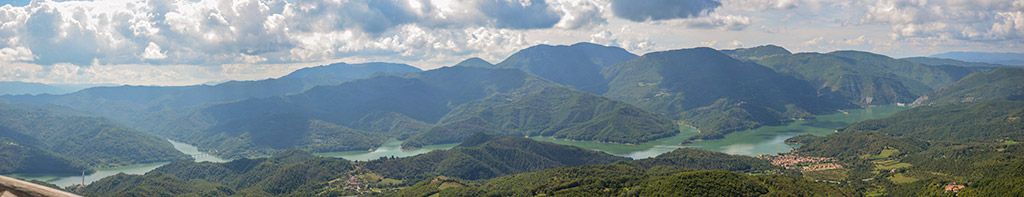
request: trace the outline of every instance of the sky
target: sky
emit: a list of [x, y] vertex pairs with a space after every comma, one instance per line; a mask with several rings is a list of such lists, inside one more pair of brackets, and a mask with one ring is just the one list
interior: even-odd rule
[[621, 47], [635, 54], [702, 46], [725, 49], [775, 44], [796, 52], [827, 52], [837, 50], [861, 50], [897, 57], [923, 56], [952, 51], [1005, 52], [1024, 52], [1024, 0], [616, 0], [132, 0], [46, 1], [0, 0], [0, 81], [79, 84], [186, 85], [228, 80], [252, 80], [279, 77], [299, 68], [339, 62], [356, 63], [376, 61], [406, 63], [425, 70], [452, 65], [469, 57], [479, 57], [496, 64], [516, 51], [538, 44], [564, 45], [585, 42]]

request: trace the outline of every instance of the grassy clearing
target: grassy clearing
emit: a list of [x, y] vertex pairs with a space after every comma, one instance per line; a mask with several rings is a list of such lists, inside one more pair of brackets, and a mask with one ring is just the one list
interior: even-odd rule
[[888, 158], [899, 154], [899, 150], [894, 148], [888, 148], [887, 146], [887, 148], [881, 151], [880, 154], [869, 157], [869, 159], [883, 159]]

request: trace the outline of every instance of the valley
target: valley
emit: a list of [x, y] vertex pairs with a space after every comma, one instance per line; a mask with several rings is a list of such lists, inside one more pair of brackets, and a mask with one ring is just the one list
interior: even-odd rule
[[570, 141], [554, 139], [543, 137], [531, 137], [531, 139], [559, 144], [576, 146], [592, 150], [602, 151], [610, 154], [638, 159], [654, 157], [673, 150], [686, 147], [740, 155], [754, 156], [759, 155], [774, 155], [780, 153], [787, 153], [798, 146], [787, 144], [785, 140], [795, 136], [804, 135], [826, 136], [848, 124], [871, 119], [884, 118], [894, 113], [910, 108], [892, 105], [890, 106], [876, 106], [863, 109], [850, 110], [827, 115], [820, 115], [813, 119], [803, 120], [798, 120], [774, 126], [764, 126], [756, 129], [733, 132], [720, 139], [693, 141], [687, 141], [688, 138], [699, 132], [694, 128], [686, 126], [681, 126], [682, 131], [679, 135], [650, 142], [633, 145], [580, 141]]
[[[156, 162], [150, 163], [136, 164], [118, 167], [108, 168], [98, 168], [94, 173], [86, 175], [84, 179], [85, 184], [89, 184], [98, 180], [121, 173], [130, 174], [144, 174], [171, 162]], [[66, 187], [82, 183], [83, 179], [81, 175], [56, 174], [36, 173], [30, 173], [26, 174], [4, 174], [7, 176], [24, 179], [44, 181], [62, 187]], [[227, 160], [221, 159], [204, 152], [198, 151], [197, 147], [183, 143], [167, 140], [173, 145], [175, 149], [185, 154], [192, 156], [195, 162], [211, 162], [220, 163], [227, 162]]]
[[159, 197], [172, 196], [385, 196], [408, 197], [607, 196], [711, 196], [1024, 197], [1024, 46], [1024, 0], [878, 0], [856, 1], [775, 0], [175, 0], [0, 0], [0, 197], [19, 196]]
[[[510, 195], [529, 190], [534, 195], [561, 194], [608, 194], [635, 195], [716, 193], [726, 195], [755, 194], [897, 195], [931, 191], [930, 185], [945, 184], [971, 192], [1001, 191], [992, 181], [1011, 179], [1018, 175], [997, 175], [982, 169], [948, 170], [956, 161], [1012, 169], [993, 159], [1020, 152], [1019, 125], [1022, 69], [928, 65], [866, 52], [792, 53], [776, 45], [723, 51], [704, 47], [654, 52], [638, 56], [614, 47], [582, 43], [566, 46], [541, 45], [524, 49], [496, 65], [473, 57], [453, 66], [423, 71], [407, 65], [384, 63], [351, 64], [341, 63], [302, 69], [280, 78], [185, 87], [131, 86], [90, 88], [66, 95], [6, 95], [0, 109], [0, 153], [16, 157], [0, 158], [0, 169], [15, 177], [40, 181], [87, 195], [307, 196], [312, 195]], [[714, 187], [691, 191], [678, 184], [742, 184], [742, 188]], [[189, 92], [232, 92], [208, 97]], [[955, 155], [953, 162], [933, 158]], [[553, 184], [572, 184], [566, 188], [548, 188]], [[971, 172], [993, 177], [971, 178]], [[559, 180], [537, 180], [546, 176], [557, 176]], [[257, 90], [276, 86], [274, 92]], [[84, 180], [88, 186], [72, 186]]]

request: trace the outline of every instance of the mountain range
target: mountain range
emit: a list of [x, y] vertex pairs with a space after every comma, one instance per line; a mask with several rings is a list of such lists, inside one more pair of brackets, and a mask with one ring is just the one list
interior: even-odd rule
[[858, 51], [792, 54], [784, 48], [772, 45], [730, 50], [699, 48], [654, 52], [638, 56], [621, 48], [585, 43], [569, 45], [540, 45], [524, 49], [495, 64], [473, 57], [450, 67], [424, 71], [402, 64], [380, 63], [350, 64], [341, 63], [301, 69], [280, 78], [255, 81], [233, 81], [211, 86], [207, 85], [171, 87], [141, 86], [97, 87], [63, 95], [9, 95], [2, 98], [12, 103], [57, 104], [114, 120], [137, 129], [193, 144], [220, 156], [235, 157], [269, 155], [292, 148], [321, 152], [372, 150], [389, 138], [404, 140], [403, 148], [459, 142], [477, 132], [516, 136], [542, 136], [562, 139], [637, 144], [676, 135], [678, 124], [692, 125], [702, 131], [691, 139], [715, 139], [731, 132], [803, 119], [847, 109], [878, 105], [909, 103], [925, 94], [945, 87], [976, 70], [952, 65], [929, 65]]
[[[0, 114], [0, 173], [54, 170], [64, 173], [137, 163], [188, 159], [171, 148], [162, 137], [197, 145], [199, 149], [234, 161], [223, 163], [176, 161], [144, 175], [115, 175], [76, 191], [88, 195], [164, 195], [237, 196], [386, 195], [410, 196], [611, 195], [640, 196], [719, 195], [780, 195], [813, 196], [887, 195], [902, 196], [939, 195], [944, 184], [964, 183], [968, 189], [955, 194], [1005, 195], [1024, 175], [1013, 171], [1020, 168], [1021, 139], [1021, 69], [996, 64], [934, 58], [896, 58], [860, 51], [838, 51], [826, 53], [794, 53], [775, 45], [725, 50], [700, 47], [653, 52], [637, 56], [617, 47], [580, 43], [566, 46], [540, 45], [524, 49], [495, 64], [473, 57], [452, 66], [423, 71], [409, 65], [385, 63], [337, 64], [301, 69], [277, 79], [177, 87], [131, 86], [89, 88], [71, 94], [4, 95]], [[566, 140], [629, 144], [639, 144], [678, 135], [680, 126], [691, 125], [700, 131], [688, 140], [720, 139], [729, 133], [860, 108], [908, 103], [917, 106], [886, 118], [853, 123], [827, 136], [800, 135], [786, 141], [800, 145], [789, 157], [828, 158], [826, 164], [803, 164], [810, 168], [834, 164], [843, 167], [818, 171], [789, 169], [770, 163], [768, 159], [783, 156], [748, 157], [684, 148], [651, 158], [634, 160], [575, 147], [539, 142], [524, 137], [548, 137]], [[404, 158], [385, 157], [367, 162], [317, 157], [313, 153], [375, 149], [392, 138], [403, 141], [404, 149], [459, 142], [457, 147]]]

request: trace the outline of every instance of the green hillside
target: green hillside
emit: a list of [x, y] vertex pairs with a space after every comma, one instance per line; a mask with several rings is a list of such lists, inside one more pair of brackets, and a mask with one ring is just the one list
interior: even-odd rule
[[638, 58], [609, 67], [602, 72], [611, 80], [609, 91], [604, 95], [610, 98], [626, 102], [653, 112], [665, 114], [675, 119], [680, 119], [700, 129], [701, 133], [693, 138], [719, 138], [729, 132], [753, 128], [767, 124], [775, 124], [799, 118], [810, 118], [811, 114], [830, 113], [837, 109], [853, 106], [847, 102], [819, 96], [814, 87], [807, 82], [775, 72], [769, 68], [752, 63], [742, 62], [710, 48], [694, 48], [650, 53]]
[[349, 161], [340, 159], [320, 158], [301, 151], [287, 151], [270, 158], [248, 159], [240, 159], [225, 163], [198, 163], [191, 161], [181, 161], [170, 163], [144, 175], [132, 175], [120, 174], [102, 179], [76, 192], [86, 195], [105, 196], [226, 196], [230, 195], [241, 196], [309, 196], [316, 195], [315, 190], [333, 180], [344, 177], [357, 168]]
[[928, 94], [924, 97], [918, 100], [915, 104], [924, 105], [933, 105], [952, 104], [966, 102], [974, 102], [988, 100], [1007, 98], [1015, 98], [1024, 96], [1024, 68], [1000, 68], [986, 73], [975, 73], [967, 76], [950, 86], [945, 88]]
[[810, 82], [817, 88], [819, 93], [834, 95], [845, 100], [862, 105], [888, 105], [898, 103], [910, 103], [920, 96], [920, 92], [927, 91], [923, 89], [915, 90], [914, 87], [926, 87], [920, 82], [905, 78], [890, 71], [885, 67], [874, 64], [826, 54], [810, 53], [799, 53], [799, 54], [775, 56], [758, 61], [759, 64], [769, 67], [778, 72], [788, 74]]
[[464, 138], [478, 132], [501, 135], [522, 136], [545, 136], [563, 139], [636, 144], [675, 135], [678, 131], [673, 122], [665, 117], [649, 113], [624, 103], [558, 86], [541, 83], [529, 83], [530, 85], [506, 94], [496, 94], [483, 99], [467, 103], [455, 108], [441, 119], [436, 127], [405, 142], [402, 147], [418, 147], [424, 145], [460, 142]]
[[8, 155], [3, 160], [10, 165], [3, 165], [4, 173], [19, 172], [39, 172], [40, 168], [52, 167], [48, 171], [77, 174], [86, 166], [93, 168], [100, 167], [113, 167], [134, 164], [176, 160], [190, 157], [177, 151], [165, 140], [121, 126], [108, 120], [92, 117], [63, 108], [46, 106], [0, 104], [0, 139], [4, 140], [2, 154]]
[[1024, 194], [1020, 179], [1024, 181], [1024, 173], [1019, 173], [1024, 167], [1024, 145], [1016, 143], [1024, 139], [1024, 123], [1019, 118], [1024, 115], [1024, 102], [1015, 100], [991, 100], [982, 102], [920, 107], [903, 111], [886, 118], [851, 124], [838, 133], [822, 137], [800, 136], [786, 141], [802, 145], [794, 151], [802, 155], [835, 157], [841, 165], [847, 166], [848, 170], [836, 171], [834, 177], [854, 184], [843, 186], [848, 189], [892, 196], [929, 196], [954, 194], [943, 189], [948, 184], [958, 184], [966, 187], [954, 195], [960, 196], [1011, 196]]
[[[187, 116], [163, 123], [155, 132], [188, 142], [225, 157], [254, 156], [292, 148], [316, 151], [367, 150], [381, 144], [385, 138], [408, 139], [404, 147], [416, 147], [435, 144], [458, 142], [476, 132], [515, 136], [532, 135], [554, 136], [571, 139], [631, 143], [645, 142], [674, 135], [678, 132], [670, 120], [620, 102], [574, 90], [514, 69], [498, 69], [458, 66], [402, 75], [383, 75], [333, 86], [320, 86], [300, 94], [260, 99], [252, 99], [209, 106], [193, 111]], [[337, 127], [357, 128], [363, 131], [347, 131], [336, 136], [338, 140], [321, 139], [321, 143], [309, 143], [306, 121], [275, 120], [269, 117], [294, 117], [333, 124]], [[261, 139], [268, 139], [274, 142], [256, 143]], [[323, 149], [318, 146], [333, 147], [337, 149]]]
[[589, 43], [579, 43], [567, 46], [537, 45], [517, 52], [495, 66], [502, 68], [516, 68], [556, 82], [570, 86], [582, 91], [597, 94], [602, 94], [608, 90], [606, 78], [601, 74], [601, 70], [614, 64], [638, 57], [621, 48], [605, 46]]
[[[935, 66], [925, 65], [903, 60], [895, 59], [882, 55], [858, 51], [837, 51], [826, 54], [852, 59], [864, 63], [878, 65], [895, 74], [905, 78], [902, 82], [908, 85], [915, 94], [922, 95], [928, 92], [941, 89], [948, 86], [972, 72], [971, 70], [963, 67], [947, 65]], [[917, 87], [908, 80], [913, 80], [922, 83], [925, 87]]]

